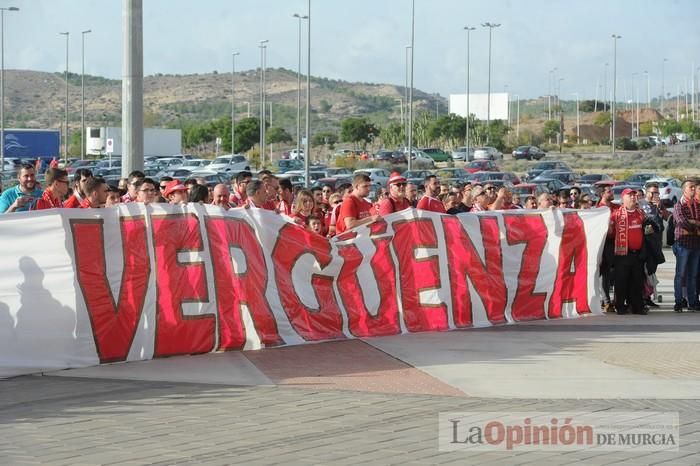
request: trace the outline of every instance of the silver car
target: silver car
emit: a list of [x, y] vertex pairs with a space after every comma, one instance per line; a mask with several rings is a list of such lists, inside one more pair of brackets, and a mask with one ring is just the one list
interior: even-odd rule
[[473, 155], [474, 160], [495, 160], [503, 158], [503, 154], [494, 147], [484, 146], [486, 147], [477, 148], [474, 152], [474, 157]]

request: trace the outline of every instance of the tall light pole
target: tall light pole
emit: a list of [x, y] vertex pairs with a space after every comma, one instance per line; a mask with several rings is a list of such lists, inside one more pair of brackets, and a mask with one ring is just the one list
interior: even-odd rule
[[648, 70], [644, 70], [643, 72], [646, 76], [647, 80], [647, 108], [651, 108], [650, 93], [650, 76]]
[[516, 144], [517, 144], [519, 137], [519, 101], [520, 99], [518, 94], [515, 94], [514, 97], [516, 100]]
[[579, 93], [572, 93], [572, 95], [575, 95], [576, 99], [576, 111], [577, 131], [577, 144], [580, 144], [580, 123], [579, 102]]
[[475, 30], [475, 27], [465, 26], [464, 29], [467, 33], [467, 54], [466, 56], [467, 60], [467, 64], [466, 95], [466, 127], [465, 144], [466, 148], [465, 157], [465, 162], [469, 162], [470, 142], [469, 137], [470, 127], [470, 123], [469, 119], [470, 113], [470, 35], [471, 31]]
[[664, 108], [665, 96], [665, 64], [668, 60], [667, 58], [663, 58], [662, 62], [661, 75], [661, 92], [660, 111], [663, 119]]
[[411, 19], [411, 42], [410, 65], [410, 77], [408, 119], [408, 149], [407, 166], [408, 170], [412, 170], [413, 144], [413, 97], [414, 75], [414, 61], [415, 39], [415, 0], [412, 0]]
[[[404, 100], [406, 107], [408, 107], [409, 99], [409, 75], [410, 51], [412, 48], [410, 44], [405, 46], [405, 79], [404, 96]], [[407, 117], [403, 127], [404, 133], [404, 143], [408, 148], [408, 119]], [[406, 113], [408, 116], [408, 108], [406, 108]]]
[[295, 13], [293, 17], [298, 19], [298, 58], [297, 81], [297, 131], [296, 140], [297, 158], [300, 154], [301, 144], [301, 115], [300, 111], [301, 107], [301, 55], [302, 37], [301, 24], [303, 19], [308, 19], [308, 16], [303, 16]]
[[260, 162], [263, 166], [265, 155], [265, 109], [264, 92], [265, 82], [264, 84], [265, 74], [264, 70], [265, 64], [265, 59], [264, 54], [266, 46], [265, 44], [269, 42], [269, 40], [259, 40], [260, 58], [261, 63], [260, 68], [260, 110], [259, 114], [260, 122], [259, 135], [259, 144]]
[[81, 136], [80, 140], [81, 144], [81, 151], [80, 153], [81, 159], [84, 159], [85, 153], [85, 93], [84, 86], [85, 64], [85, 35], [92, 32], [91, 30], [86, 30], [81, 32], [81, 46], [82, 44], [81, 53], [82, 68], [81, 71]]
[[609, 101], [608, 89], [607, 84], [607, 72], [609, 64], [609, 63], [606, 62], [604, 66], [604, 88], [603, 101], [605, 102], [604, 107], [604, 111], [607, 111], [606, 107]]
[[68, 125], [68, 118], [69, 106], [68, 95], [69, 90], [68, 85], [69, 54], [69, 32], [61, 32], [60, 35], [65, 35], [66, 39], [66, 58], [65, 81], [65, 115], [64, 126], [65, 130], [64, 135], [64, 162], [67, 162], [67, 154], [69, 134]]
[[19, 8], [15, 7], [4, 7], [0, 9], [0, 85], [0, 176], [4, 171], [4, 148], [5, 146], [4, 139], [4, 80], [4, 11], [19, 11]]
[[614, 52], [613, 75], [613, 88], [612, 111], [612, 138], [611, 142], [612, 150], [612, 155], [615, 156], [615, 149], [616, 121], [615, 123], [616, 117], [616, 73], [617, 51], [617, 40], [621, 38], [622, 36], [614, 34], [610, 35], [613, 39], [614, 45]]
[[405, 125], [404, 117], [403, 100], [402, 98], [394, 98], [395, 102], [399, 103], [400, 109], [400, 119], [402, 127]]
[[310, 185], [310, 160], [311, 156], [310, 145], [310, 106], [311, 102], [310, 97], [310, 71], [311, 35], [311, 0], [307, 0], [307, 65], [306, 88], [305, 126], [305, 145], [304, 152], [305, 186], [307, 189]]
[[231, 133], [231, 154], [235, 154], [235, 60], [236, 56], [241, 54], [238, 52], [232, 52], [232, 65], [231, 88], [232, 95], [231, 98], [231, 126], [232, 124]]
[[486, 137], [486, 141], [488, 145], [490, 136], [490, 97], [491, 75], [491, 56], [492, 32], [493, 28], [499, 27], [501, 24], [486, 22], [487, 23], [482, 23], [482, 27], [489, 27], [489, 38], [488, 71], [487, 103], [487, 114]]

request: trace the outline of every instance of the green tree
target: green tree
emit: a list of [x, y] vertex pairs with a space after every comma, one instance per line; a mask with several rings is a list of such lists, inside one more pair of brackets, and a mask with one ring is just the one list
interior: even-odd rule
[[319, 107], [320, 112], [323, 113], [328, 113], [331, 109], [332, 106], [324, 99], [323, 98], [320, 102]]
[[314, 133], [312, 137], [311, 144], [315, 147], [322, 146], [327, 144], [330, 149], [333, 150], [335, 145], [338, 141], [338, 135], [334, 132], [326, 131], [322, 132]]
[[386, 128], [382, 130], [381, 136], [384, 147], [392, 148], [400, 146], [405, 143], [405, 125], [395, 122], [391, 122]]
[[282, 128], [278, 127], [270, 127], [269, 130], [266, 130], [266, 141], [268, 144], [285, 143], [293, 141], [293, 137]]
[[235, 140], [235, 152], [237, 153], [246, 152], [259, 143], [260, 137], [260, 130], [259, 119], [250, 117], [252, 118], [246, 118], [241, 120], [236, 123]]
[[374, 138], [379, 136], [380, 130], [373, 123], [369, 123], [366, 118], [351, 117], [346, 119], [341, 122], [341, 132], [340, 136], [342, 141], [351, 142], [356, 145], [361, 144], [363, 149], [366, 147], [367, 143], [372, 142]]
[[555, 138], [559, 132], [560, 127], [559, 125], [559, 121], [555, 120], [547, 120], [544, 125], [543, 134], [545, 138]]
[[602, 112], [595, 115], [595, 116], [593, 121], [595, 125], [603, 127], [608, 126], [612, 123], [612, 118], [609, 112]]

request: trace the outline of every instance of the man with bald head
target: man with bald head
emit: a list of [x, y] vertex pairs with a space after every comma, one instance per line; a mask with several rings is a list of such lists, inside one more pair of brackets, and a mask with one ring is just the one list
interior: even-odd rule
[[229, 199], [230, 193], [228, 187], [224, 184], [218, 184], [213, 188], [212, 195], [213, 199], [211, 204], [221, 207], [226, 210], [228, 210], [233, 206], [229, 203]]

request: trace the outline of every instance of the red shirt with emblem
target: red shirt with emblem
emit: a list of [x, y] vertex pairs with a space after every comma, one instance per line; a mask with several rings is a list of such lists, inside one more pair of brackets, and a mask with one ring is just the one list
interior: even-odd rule
[[37, 199], [34, 205], [29, 210], [41, 210], [55, 208], [59, 208], [63, 207], [63, 203], [53, 195], [53, 193], [49, 189], [43, 190], [43, 192], [41, 197]]
[[400, 199], [401, 200], [390, 197], [388, 197], [382, 201], [379, 205], [378, 212], [379, 215], [385, 216], [395, 212], [401, 211], [407, 209], [411, 207], [409, 201], [404, 198]]
[[66, 208], [79, 208], [80, 206], [81, 199], [77, 193], [75, 193], [72, 195], [64, 202], [63, 207]]

